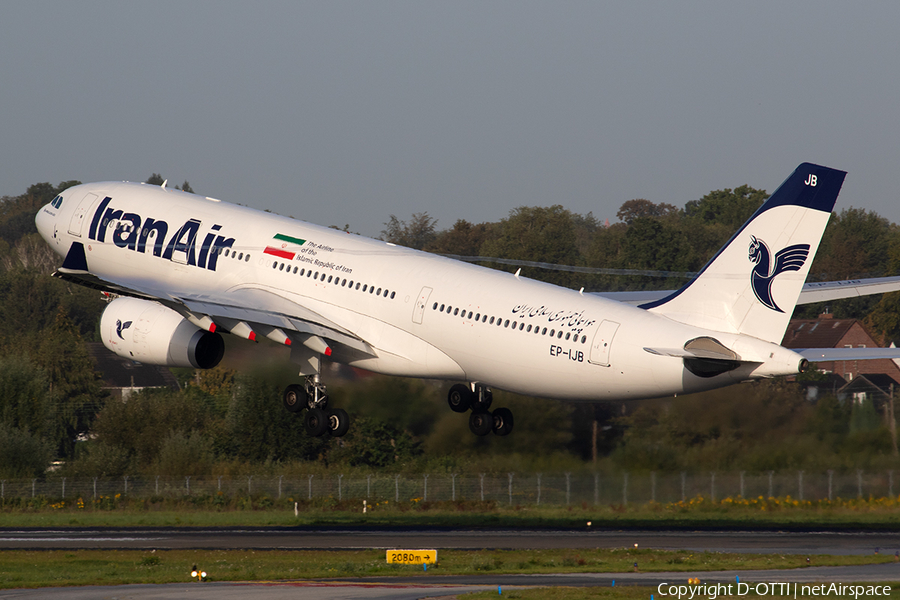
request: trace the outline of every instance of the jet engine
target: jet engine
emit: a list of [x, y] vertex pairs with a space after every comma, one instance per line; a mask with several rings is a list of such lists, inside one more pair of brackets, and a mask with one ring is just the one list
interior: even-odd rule
[[156, 302], [126, 297], [121, 297], [111, 301], [102, 314], [100, 325], [104, 345], [118, 355], [141, 363], [206, 369], [214, 367], [220, 362], [224, 354], [224, 341], [219, 334], [201, 329], [176, 312]]

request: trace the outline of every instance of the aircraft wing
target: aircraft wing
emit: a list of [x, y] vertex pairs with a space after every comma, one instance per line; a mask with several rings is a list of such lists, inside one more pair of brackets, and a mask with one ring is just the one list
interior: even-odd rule
[[887, 359], [900, 359], [900, 348], [811, 348], [807, 349], [791, 349], [811, 362], [822, 362], [856, 360]]
[[[263, 288], [246, 288], [230, 291], [228, 295], [220, 297], [174, 294], [157, 289], [140, 278], [111, 282], [89, 273], [63, 268], [54, 273], [55, 277], [74, 282], [106, 292], [157, 301], [183, 315], [207, 316], [217, 323], [242, 322], [249, 324], [252, 329], [267, 329], [276, 328], [307, 335], [317, 336], [374, 356], [373, 348], [354, 333], [311, 310]], [[277, 310], [258, 308], [263, 306], [278, 306]]]
[[[840, 299], [900, 291], [900, 277], [891, 277], [858, 279], [824, 282], [809, 282], [804, 285], [798, 298], [797, 305], [815, 303]], [[639, 305], [660, 300], [673, 293], [675, 290], [657, 290], [652, 291], [595, 292], [591, 294], [632, 305]]]

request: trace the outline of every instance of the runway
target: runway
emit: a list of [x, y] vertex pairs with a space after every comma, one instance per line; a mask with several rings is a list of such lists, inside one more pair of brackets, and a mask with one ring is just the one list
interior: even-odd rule
[[[133, 528], [119, 529], [95, 528], [74, 530], [0, 529], [0, 549], [176, 549], [319, 550], [393, 548], [425, 545], [442, 549], [565, 549], [638, 547], [648, 549], [757, 553], [857, 555], [900, 552], [900, 535], [880, 532], [773, 531], [569, 530], [453, 530], [429, 528], [390, 529], [242, 528], [217, 529]], [[632, 585], [657, 587], [662, 583], [684, 584], [688, 576], [699, 577], [705, 582], [734, 583], [737, 576], [743, 582], [821, 583], [882, 582], [900, 581], [900, 562], [846, 567], [813, 567], [789, 570], [713, 572], [621, 573], [546, 575], [422, 575], [411, 577], [377, 577], [304, 581], [251, 582], [220, 582], [153, 585], [100, 586], [0, 591], [0, 598], [67, 600], [120, 599], [139, 600], [246, 600], [247, 596], [263, 600], [413, 599], [445, 597], [488, 589], [528, 587]]]
[[900, 551], [900, 534], [880, 532], [790, 531], [743, 531], [601, 530], [518, 530], [498, 529], [456, 530], [425, 528], [387, 529], [288, 528], [274, 527], [213, 529], [191, 528], [132, 528], [118, 529], [102, 528], [62, 530], [34, 529], [20, 530], [0, 529], [0, 549], [179, 549], [328, 550], [383, 549], [421, 546], [425, 539], [428, 546], [446, 549], [581, 549], [633, 547], [636, 542], [640, 548], [745, 553], [819, 554], [841, 555], [892, 554]]

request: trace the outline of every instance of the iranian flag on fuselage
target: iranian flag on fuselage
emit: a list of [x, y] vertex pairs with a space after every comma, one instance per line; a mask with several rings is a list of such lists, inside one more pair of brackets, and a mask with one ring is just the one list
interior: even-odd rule
[[279, 233], [275, 235], [270, 245], [265, 248], [264, 253], [288, 260], [293, 260], [296, 255], [296, 248], [305, 244], [306, 240]]

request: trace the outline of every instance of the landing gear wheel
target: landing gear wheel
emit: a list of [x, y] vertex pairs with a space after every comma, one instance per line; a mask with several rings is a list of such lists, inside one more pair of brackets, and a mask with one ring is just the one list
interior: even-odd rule
[[484, 436], [490, 433], [493, 427], [493, 416], [486, 411], [473, 410], [470, 416], [469, 423], [470, 429], [475, 435]]
[[492, 416], [493, 419], [492, 428], [494, 434], [500, 436], [506, 436], [512, 431], [514, 423], [513, 414], [509, 409], [502, 407], [493, 411]]
[[313, 437], [318, 437], [329, 431], [329, 421], [328, 414], [323, 409], [317, 408], [310, 408], [305, 416], [304, 424], [307, 434]]
[[348, 432], [350, 425], [349, 415], [346, 411], [340, 408], [336, 408], [328, 412], [328, 428], [332, 437], [342, 437]]
[[450, 389], [448, 395], [448, 403], [450, 407], [454, 412], [461, 413], [468, 411], [472, 404], [474, 397], [473, 393], [467, 386], [460, 384], [455, 384]]
[[283, 396], [283, 402], [285, 407], [289, 412], [298, 413], [307, 407], [307, 395], [303, 387], [299, 385], [291, 384], [285, 390]]

